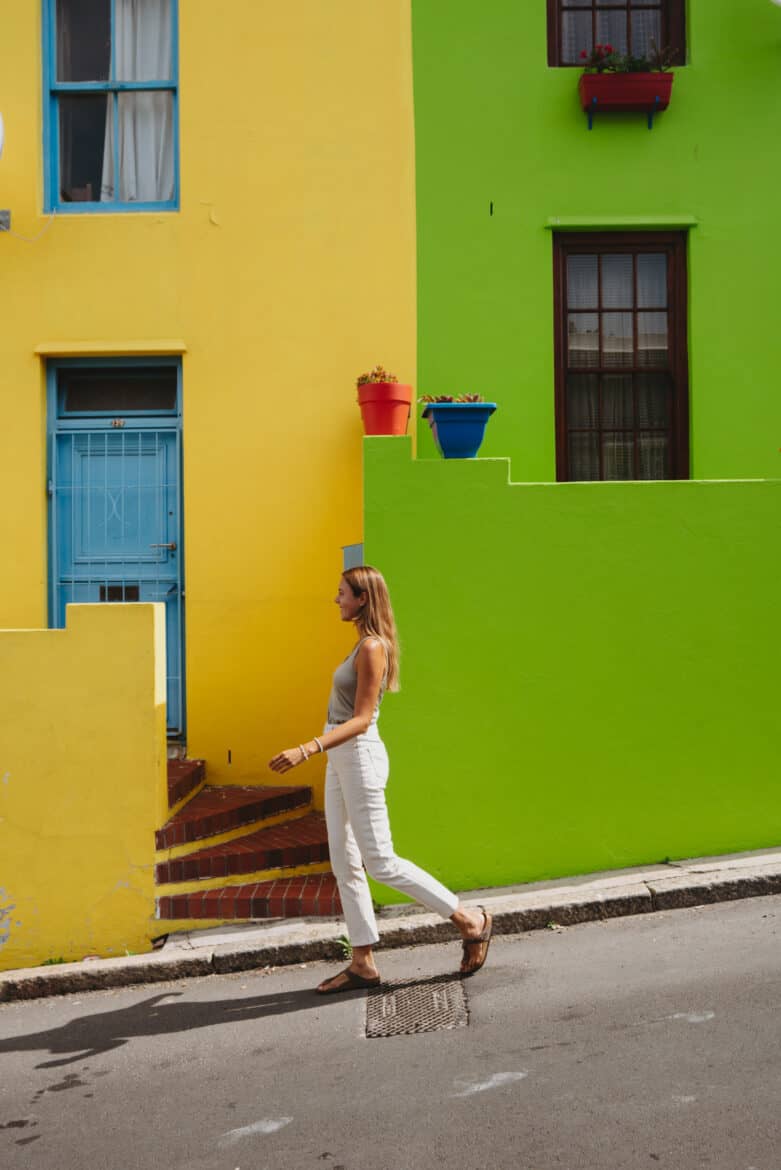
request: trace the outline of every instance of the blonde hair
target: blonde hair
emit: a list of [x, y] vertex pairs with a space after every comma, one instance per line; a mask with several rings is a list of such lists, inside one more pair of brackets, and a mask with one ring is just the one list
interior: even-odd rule
[[368, 597], [355, 622], [362, 637], [374, 636], [384, 645], [387, 658], [387, 690], [399, 691], [399, 644], [394, 615], [387, 586], [382, 574], [370, 564], [351, 568], [344, 571], [343, 578], [357, 599], [364, 592]]

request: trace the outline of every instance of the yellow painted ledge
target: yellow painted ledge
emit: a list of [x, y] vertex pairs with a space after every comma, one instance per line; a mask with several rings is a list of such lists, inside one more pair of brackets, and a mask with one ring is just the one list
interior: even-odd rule
[[[263, 919], [252, 918], [210, 919], [205, 918], [183, 919], [156, 919], [154, 923], [156, 930], [156, 937], [168, 936], [223, 927], [228, 928], [239, 925], [247, 925], [258, 927], [265, 925], [292, 924], [311, 925], [315, 923], [329, 923], [334, 929], [334, 942], [343, 931], [340, 927], [344, 920], [342, 915], [307, 917]], [[197, 955], [199, 948], [184, 953], [190, 956]], [[204, 947], [204, 953], [209, 954], [208, 949]]]
[[177, 860], [191, 856], [211, 847], [224, 844], [275, 826], [301, 819], [313, 811], [311, 802], [291, 810], [287, 810], [273, 816], [214, 835], [155, 851], [155, 863]]
[[197, 786], [189, 792], [176, 803], [172, 806], [168, 806], [166, 820], [162, 823], [166, 824], [178, 814], [188, 803], [201, 793], [206, 786], [206, 777], [204, 777]]
[[186, 894], [195, 894], [212, 890], [253, 884], [298, 876], [316, 875], [332, 872], [329, 861], [307, 863], [303, 865], [272, 868], [247, 873], [233, 874], [201, 879], [193, 879], [181, 882], [161, 883], [155, 887], [156, 898], [171, 897]]
[[182, 339], [160, 339], [130, 340], [126, 339], [118, 339], [54, 341], [41, 343], [34, 348], [35, 356], [46, 357], [58, 357], [135, 356], [157, 355], [162, 356], [180, 355], [187, 352], [187, 345]]

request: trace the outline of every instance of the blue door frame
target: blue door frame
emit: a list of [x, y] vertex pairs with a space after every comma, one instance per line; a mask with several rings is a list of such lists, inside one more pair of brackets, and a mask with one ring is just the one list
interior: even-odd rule
[[[48, 369], [49, 495], [49, 625], [54, 628], [64, 628], [66, 604], [82, 602], [163, 602], [166, 612], [167, 729], [169, 737], [183, 738], [185, 729], [184, 680], [184, 604], [181, 469], [181, 369], [178, 359], [66, 361], [51, 362]], [[177, 375], [175, 401], [169, 409], [95, 410], [94, 394], [87, 410], [69, 409], [62, 386], [64, 371], [133, 371], [137, 377], [148, 367], [166, 367]]]

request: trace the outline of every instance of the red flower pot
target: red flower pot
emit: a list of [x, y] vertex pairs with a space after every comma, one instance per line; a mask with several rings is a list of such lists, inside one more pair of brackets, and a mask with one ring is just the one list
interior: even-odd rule
[[606, 111], [618, 112], [623, 111], [652, 113], [666, 109], [669, 104], [674, 74], [670, 72], [652, 72], [648, 73], [583, 73], [579, 81], [579, 93], [583, 110], [590, 113]]
[[358, 387], [358, 400], [361, 410], [366, 435], [404, 435], [407, 430], [413, 397], [413, 389], [411, 385], [387, 382], [366, 383]]

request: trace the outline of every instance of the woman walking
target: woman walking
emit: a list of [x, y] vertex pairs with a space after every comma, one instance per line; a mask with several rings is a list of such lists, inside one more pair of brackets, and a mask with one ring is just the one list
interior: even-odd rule
[[269, 762], [272, 770], [283, 775], [319, 752], [329, 752], [325, 788], [325, 808], [331, 863], [338, 885], [352, 951], [351, 966], [318, 986], [318, 993], [331, 994], [381, 983], [372, 952], [379, 937], [365, 869], [376, 880], [415, 899], [454, 923], [462, 935], [462, 975], [473, 975], [485, 962], [492, 931], [492, 916], [484, 910], [475, 911], [464, 908], [456, 896], [432, 876], [394, 853], [384, 792], [389, 772], [388, 756], [378, 730], [378, 712], [385, 690], [399, 690], [399, 650], [394, 618], [386, 583], [379, 571], [369, 565], [348, 569], [341, 577], [336, 600], [342, 621], [354, 623], [359, 641], [334, 673], [325, 731], [309, 741], [279, 753]]

